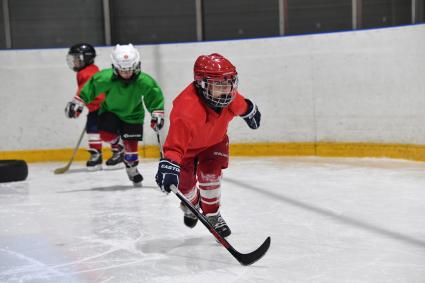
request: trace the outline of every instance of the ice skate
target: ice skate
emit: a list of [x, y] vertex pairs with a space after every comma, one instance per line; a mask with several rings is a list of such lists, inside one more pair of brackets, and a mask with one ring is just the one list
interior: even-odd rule
[[131, 166], [131, 167], [126, 164], [126, 171], [130, 180], [131, 181], [132, 181], [134, 186], [137, 187], [141, 187], [142, 185], [143, 177], [140, 173], [137, 168], [137, 165]]
[[[182, 201], [180, 204], [180, 207], [184, 214], [184, 223], [187, 227], [192, 228], [196, 226], [198, 219], [195, 214], [193, 214], [191, 210], [184, 205]], [[195, 205], [195, 207], [198, 211], [200, 209], [199, 203]]]
[[207, 214], [206, 216], [209, 222], [214, 228], [218, 234], [224, 238], [229, 236], [231, 234], [231, 230], [230, 229], [224, 220], [221, 216], [219, 212], [211, 214]]
[[91, 150], [88, 150], [90, 154], [90, 158], [89, 159], [86, 163], [86, 165], [89, 171], [96, 171], [101, 169], [103, 160], [102, 159], [102, 154], [99, 150], [93, 149], [89, 149]]
[[124, 160], [124, 148], [122, 145], [118, 145], [118, 147], [113, 149], [112, 150], [112, 156], [106, 161], [106, 165], [109, 167], [112, 167], [117, 165], [123, 162]]

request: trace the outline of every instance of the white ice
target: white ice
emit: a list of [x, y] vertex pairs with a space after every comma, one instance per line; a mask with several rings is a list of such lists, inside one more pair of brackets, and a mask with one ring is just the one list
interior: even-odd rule
[[271, 247], [264, 257], [251, 266], [242, 266], [218, 243], [200, 222], [193, 230], [184, 226], [178, 200], [174, 194], [164, 195], [156, 188], [154, 178], [157, 160], [143, 160], [139, 166], [145, 178], [144, 188], [133, 188], [128, 180], [124, 169], [87, 172], [82, 163], [74, 164], [70, 172], [55, 176], [52, 171], [64, 163], [29, 164], [29, 178], [23, 182], [0, 184], [0, 282], [150, 282], [213, 283], [244, 282], [404, 282], [408, 283], [425, 282], [425, 163], [383, 159], [332, 159], [312, 158], [232, 158], [229, 169], [225, 170], [222, 186], [222, 214], [234, 233], [227, 240], [239, 251], [245, 253], [256, 249], [267, 237], [271, 235]]

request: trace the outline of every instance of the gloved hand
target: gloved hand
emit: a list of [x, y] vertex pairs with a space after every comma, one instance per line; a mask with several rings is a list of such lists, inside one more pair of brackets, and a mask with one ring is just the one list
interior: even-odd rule
[[156, 131], [158, 131], [162, 129], [164, 125], [164, 111], [162, 110], [156, 110], [151, 113], [151, 128]]
[[158, 170], [158, 171], [155, 178], [156, 178], [156, 182], [157, 184], [160, 188], [162, 192], [169, 193], [171, 192], [171, 184], [178, 188], [180, 171], [180, 166], [176, 163], [170, 160], [166, 159], [161, 159], [159, 163]]
[[261, 114], [258, 109], [257, 105], [256, 105], [251, 101], [249, 99], [245, 99], [245, 100], [248, 104], [248, 109], [246, 113], [240, 116], [242, 117], [251, 129], [256, 129], [260, 127]]
[[79, 97], [74, 97], [72, 101], [68, 102], [65, 109], [65, 113], [66, 117], [71, 118], [78, 118], [79, 116], [82, 112], [85, 104], [84, 103]]

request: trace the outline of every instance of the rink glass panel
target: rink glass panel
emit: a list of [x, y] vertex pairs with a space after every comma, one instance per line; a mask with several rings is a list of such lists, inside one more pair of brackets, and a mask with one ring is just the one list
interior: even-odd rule
[[5, 30], [4, 20], [3, 5], [0, 5], [0, 48], [2, 49], [6, 48]]
[[412, 0], [362, 0], [362, 24], [361, 28], [372, 28], [389, 26], [402, 25], [410, 24], [412, 17]]
[[67, 47], [78, 42], [88, 42], [95, 45], [104, 43], [102, 0], [57, 0], [53, 1], [45, 0], [9, 0], [10, 19], [12, 43], [12, 48], [37, 48], [60, 47]]
[[416, 0], [417, 5], [416, 9], [415, 20], [417, 23], [424, 23], [425, 21], [425, 0]]
[[[124, 43], [144, 44], [174, 42], [197, 42], [196, 0], [181, 0], [177, 1], [161, 0], [108, 0], [110, 21], [104, 18], [104, 0], [2, 0], [0, 7], [0, 48], [6, 48], [4, 7], [8, 6], [11, 37], [11, 48], [44, 48], [67, 47], [78, 42], [85, 41], [97, 46], [107, 44], [105, 31], [111, 30], [111, 44]], [[279, 15], [279, 3], [284, 4], [283, 19], [284, 35], [329, 32], [354, 29], [352, 3], [358, 3], [356, 27], [362, 29], [411, 24], [413, 16], [416, 23], [425, 23], [425, 0], [266, 0], [262, 1], [252, 0], [202, 0], [202, 40], [219, 40], [273, 36], [280, 36]], [[415, 3], [414, 10], [411, 3]]]
[[274, 36], [279, 35], [279, 23], [278, 0], [265, 0], [261, 1], [251, 0], [235, 0], [231, 1], [223, 0], [207, 0], [203, 2], [203, 12], [204, 40], [217, 40]]
[[112, 0], [110, 3], [112, 44], [121, 43], [128, 43], [139, 44], [169, 42], [181, 42], [196, 41], [196, 12], [194, 0], [181, 0], [177, 1], [161, 0]]
[[323, 0], [319, 1], [315, 0], [288, 0], [287, 27], [287, 34], [300, 34], [326, 32], [352, 29], [352, 0]]

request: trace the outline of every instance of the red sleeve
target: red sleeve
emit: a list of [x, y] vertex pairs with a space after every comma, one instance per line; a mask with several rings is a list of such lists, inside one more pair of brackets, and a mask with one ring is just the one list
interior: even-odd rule
[[179, 164], [187, 150], [188, 146], [192, 139], [192, 129], [193, 125], [188, 120], [181, 117], [176, 118], [171, 115], [170, 118], [170, 126], [166, 140], [164, 146], [164, 157], [173, 161]]
[[90, 65], [78, 72], [77, 73], [77, 80], [78, 86], [77, 95], [78, 97], [82, 88], [85, 84], [93, 75], [99, 71], [99, 68], [95, 65]]
[[248, 105], [244, 98], [241, 94], [237, 93], [236, 96], [232, 102], [229, 106], [229, 110], [235, 115], [233, 116], [239, 116], [247, 112], [248, 108]]
[[[99, 69], [95, 64], [91, 64], [77, 73], [77, 77], [78, 87], [76, 94], [79, 98], [81, 90], [86, 83], [86, 82], [90, 80], [93, 75], [99, 71]], [[103, 93], [94, 98], [96, 99], [90, 103], [86, 105], [88, 107], [89, 111], [90, 112], [94, 111], [100, 108], [100, 105], [105, 98], [105, 94]]]

